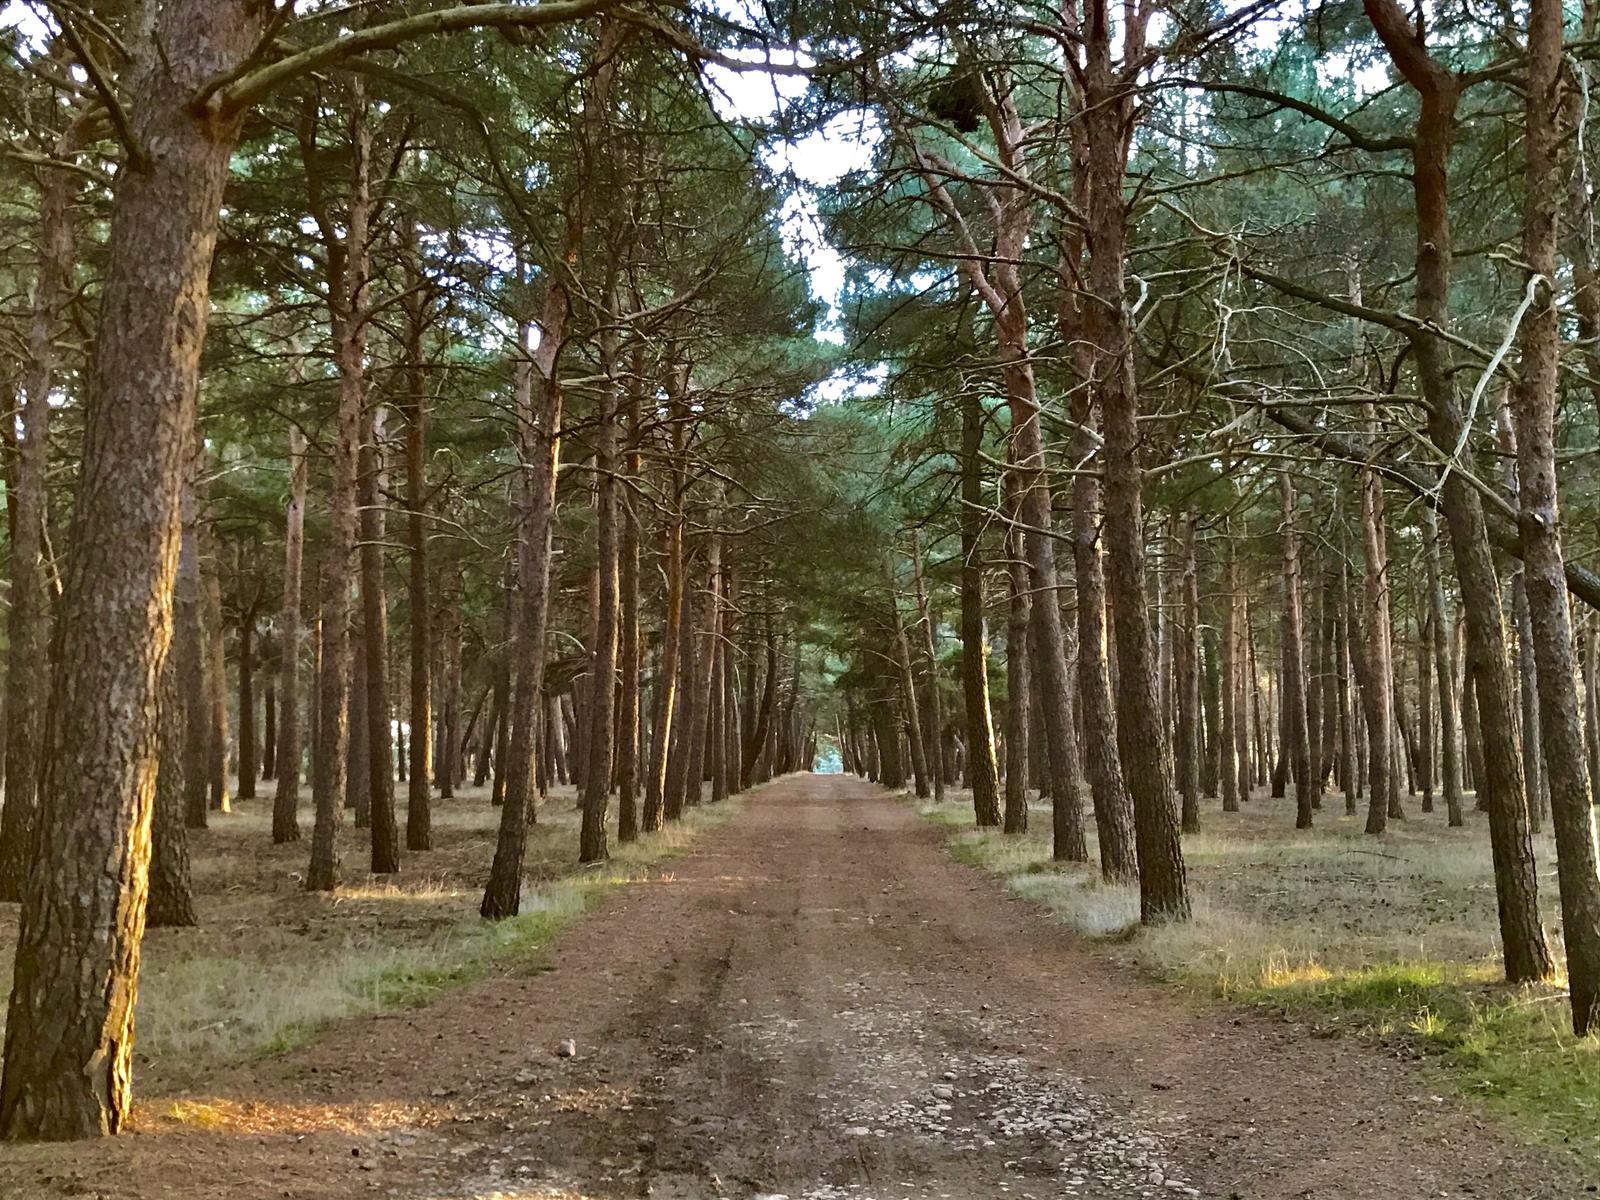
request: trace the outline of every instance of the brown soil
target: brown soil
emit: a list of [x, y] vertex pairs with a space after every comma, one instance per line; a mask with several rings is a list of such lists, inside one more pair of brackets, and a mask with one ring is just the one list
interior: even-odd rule
[[557, 939], [550, 970], [533, 978], [491, 979], [413, 1013], [347, 1022], [303, 1050], [218, 1077], [180, 1102], [145, 1106], [134, 1133], [110, 1142], [0, 1149], [0, 1197], [98, 1196], [123, 1200], [393, 1197], [438, 1200], [756, 1196], [811, 1200], [1013, 1197], [1574, 1197], [1587, 1189], [1560, 1164], [1514, 1145], [1469, 1108], [1434, 1095], [1414, 1068], [1346, 1041], [1317, 1040], [1288, 1024], [1189, 1002], [1109, 961], [941, 850], [938, 833], [887, 794], [850, 778], [798, 776], [762, 790], [738, 817], [650, 882], [623, 889]]

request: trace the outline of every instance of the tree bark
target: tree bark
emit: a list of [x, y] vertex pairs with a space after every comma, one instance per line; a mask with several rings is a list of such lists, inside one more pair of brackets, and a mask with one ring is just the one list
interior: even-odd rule
[[191, 927], [200, 924], [193, 903], [190, 860], [185, 819], [185, 766], [187, 722], [179, 681], [177, 657], [169, 652], [161, 673], [158, 719], [159, 758], [152, 821], [152, 836], [147, 927]]
[[388, 641], [384, 554], [385, 526], [383, 499], [386, 489], [383, 456], [384, 413], [380, 407], [368, 405], [364, 414], [361, 459], [360, 568], [362, 616], [364, 636], [367, 738], [371, 871], [375, 874], [390, 874], [400, 870], [400, 841], [394, 811], [393, 751], [388, 686]]
[[418, 853], [432, 849], [431, 781], [432, 777], [432, 641], [428, 522], [427, 425], [423, 347], [427, 311], [415, 224], [408, 217], [403, 225], [402, 250], [406, 274], [404, 372], [399, 401], [405, 426], [405, 501], [406, 505], [409, 698], [407, 717], [410, 733], [407, 768], [406, 848]]
[[[972, 792], [975, 823], [980, 828], [991, 828], [1001, 823], [998, 789], [998, 773], [988, 676], [988, 647], [985, 627], [983, 565], [981, 555], [982, 513], [982, 400], [976, 389], [965, 389], [962, 400], [961, 557], [960, 593], [963, 691], [966, 735], [966, 785]], [[1026, 825], [1026, 804], [1019, 810], [1023, 829]], [[1008, 820], [1007, 832], [1021, 832]], [[1008, 813], [1015, 817], [1008, 802]]]
[[1519, 525], [1524, 547], [1524, 582], [1537, 664], [1541, 740], [1550, 788], [1573, 1030], [1580, 1037], [1593, 1028], [1600, 1005], [1600, 890], [1582, 726], [1574, 683], [1577, 667], [1565, 585], [1555, 441], [1561, 323], [1554, 292], [1557, 275], [1557, 215], [1560, 193], [1559, 165], [1563, 6], [1556, 0], [1530, 0], [1525, 136], [1527, 184], [1524, 197], [1523, 254], [1537, 299], [1522, 324], [1520, 373], [1513, 394], [1518, 436]]
[[330, 312], [339, 383], [330, 477], [329, 514], [321, 612], [322, 654], [318, 751], [313, 768], [314, 829], [305, 887], [312, 891], [333, 891], [340, 880], [336, 838], [347, 785], [351, 667], [351, 574], [357, 542], [359, 469], [358, 463], [364, 402], [369, 273], [367, 250], [370, 214], [370, 139], [365, 100], [358, 92], [348, 128], [352, 156], [351, 192], [344, 238], [327, 240]]
[[1282, 703], [1287, 714], [1288, 745], [1283, 752], [1290, 765], [1296, 791], [1296, 829], [1312, 828], [1315, 797], [1321, 786], [1312, 766], [1307, 707], [1302, 594], [1295, 493], [1289, 475], [1285, 472], [1279, 475], [1281, 507], [1285, 601]]
[[599, 388], [596, 421], [595, 485], [597, 506], [596, 561], [598, 584], [595, 600], [594, 643], [587, 709], [589, 718], [588, 756], [583, 783], [579, 855], [580, 863], [600, 862], [609, 857], [606, 826], [613, 761], [615, 729], [614, 689], [618, 650], [618, 568], [616, 476], [617, 462], [617, 393], [614, 377], [616, 358], [615, 333], [602, 333], [600, 369], [609, 379]]
[[264, 6], [244, 0], [171, 0], [156, 17], [154, 36], [135, 44], [128, 74], [132, 132], [145, 152], [116, 176], [94, 366], [90, 373], [81, 474], [60, 620], [62, 654], [53, 675], [33, 840], [38, 855], [24, 891], [0, 1085], [0, 1137], [61, 1139], [117, 1133], [130, 1110], [133, 1053], [132, 1023], [145, 912], [152, 801], [156, 779], [158, 682], [172, 638], [171, 597], [179, 538], [179, 496], [197, 406], [199, 357], [207, 319], [208, 279], [223, 188], [239, 121], [191, 111], [190, 99], [209, 77], [234, 69], [259, 41]]
[[238, 655], [238, 779], [237, 794], [240, 799], [254, 799], [256, 795], [256, 782], [258, 770], [254, 690], [256, 613], [254, 603], [250, 603], [240, 615]]
[[280, 613], [280, 687], [282, 702], [275, 761], [276, 781], [273, 812], [273, 843], [282, 844], [300, 839], [297, 814], [302, 776], [300, 674], [303, 635], [301, 613], [305, 509], [308, 475], [305, 438], [297, 427], [291, 427], [289, 435], [290, 494], [286, 510], [285, 557], [282, 606]]
[[[1481, 498], [1458, 471], [1452, 471], [1441, 488], [1444, 511], [1449, 526], [1468, 631], [1468, 664], [1477, 692], [1501, 933], [1508, 982], [1547, 979], [1553, 968], [1537, 906], [1537, 884], [1521, 766], [1513, 741], [1513, 710], [1504, 636], [1504, 621]], [[1418, 380], [1426, 403], [1429, 438], [1442, 453], [1453, 456], [1465, 423], [1454, 388], [1454, 371], [1450, 343], [1436, 332], [1450, 329], [1448, 297], [1451, 262], [1451, 232], [1448, 208], [1448, 152], [1455, 128], [1460, 85], [1456, 75], [1430, 58], [1424, 41], [1395, 0], [1364, 0], [1364, 7], [1392, 60], [1419, 96], [1421, 106], [1415, 131], [1412, 185], [1415, 199], [1417, 255], [1416, 314], [1426, 324], [1412, 339]]]
[[1196, 522], [1190, 518], [1183, 539], [1182, 580], [1182, 619], [1174, 625], [1174, 684], [1177, 692], [1176, 741], [1176, 776], [1181, 802], [1182, 832], [1200, 833], [1200, 759], [1201, 755], [1200, 648], [1200, 606], [1196, 549]]
[[914, 528], [911, 532], [911, 560], [919, 627], [923, 633], [921, 651], [927, 658], [927, 702], [925, 748], [928, 758], [929, 780], [935, 804], [943, 804], [945, 789], [945, 768], [943, 751], [944, 717], [934, 619], [927, 589], [919, 539]]
[[5, 702], [4, 805], [0, 812], [0, 901], [22, 900], [30, 864], [30, 850], [39, 781], [43, 714], [48, 687], [50, 606], [44, 557], [48, 504], [48, 456], [51, 416], [49, 398], [55, 372], [57, 330], [70, 296], [74, 257], [71, 175], [67, 170], [48, 166], [39, 168], [39, 260], [34, 289], [22, 389], [21, 442], [12, 497], [11, 584]]

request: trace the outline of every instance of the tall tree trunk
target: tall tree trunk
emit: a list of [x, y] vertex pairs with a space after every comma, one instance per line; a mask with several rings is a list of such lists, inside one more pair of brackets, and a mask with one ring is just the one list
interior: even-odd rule
[[585, 863], [604, 861], [609, 855], [606, 824], [613, 762], [615, 727], [614, 690], [618, 649], [618, 568], [616, 476], [617, 464], [617, 393], [614, 377], [616, 361], [615, 333], [602, 333], [600, 368], [609, 379], [598, 391], [595, 467], [597, 512], [596, 555], [598, 582], [595, 609], [594, 649], [587, 710], [589, 716], [588, 757], [583, 784], [579, 861]]
[[[569, 201], [561, 256], [550, 264], [551, 278], [538, 319], [539, 345], [530, 355], [532, 324], [521, 324], [517, 380], [518, 441], [526, 479], [519, 554], [519, 579], [522, 595], [514, 656], [517, 666], [505, 802], [502, 807], [495, 855], [480, 912], [486, 919], [502, 919], [518, 913], [527, 823], [532, 815], [536, 724], [543, 683], [550, 584], [550, 539], [558, 470], [563, 397], [557, 369], [572, 310], [572, 287], [581, 263], [592, 193], [587, 180], [580, 180]], [[607, 19], [595, 52], [595, 68], [583, 109], [589, 120], [600, 121], [608, 108], [615, 73], [620, 25]]]
[[[228, 787], [228, 761], [229, 731], [224, 640], [224, 618], [221, 599], [219, 554], [214, 532], [203, 525], [200, 532], [200, 573], [202, 584], [201, 600], [203, 615], [206, 701], [212, 730], [207, 746], [207, 783], [211, 810], [224, 813], [231, 812], [231, 799]], [[197, 502], [207, 502], [209, 488], [203, 484], [197, 484]], [[202, 455], [203, 464], [209, 456]]]
[[282, 708], [275, 761], [276, 781], [273, 812], [273, 842], [281, 844], [297, 840], [300, 836], [297, 818], [302, 773], [300, 683], [302, 640], [301, 600], [304, 544], [304, 522], [308, 475], [305, 438], [297, 427], [290, 427], [289, 442], [290, 494], [286, 511], [285, 556], [282, 605], [280, 612], [280, 685]]
[[[998, 791], [998, 774], [988, 677], [988, 648], [985, 628], [983, 566], [981, 555], [982, 512], [982, 400], [976, 389], [965, 389], [962, 400], [961, 557], [960, 590], [963, 694], [965, 711], [966, 783], [972, 793], [976, 826], [991, 829], [1001, 821]], [[1022, 827], [1026, 825], [1026, 804], [1020, 810]], [[1007, 832], [1019, 832], [1009, 821]]]
[[368, 406], [363, 418], [360, 527], [361, 531], [360, 562], [362, 615], [364, 635], [367, 737], [369, 793], [371, 869], [374, 874], [394, 873], [400, 869], [400, 840], [395, 818], [392, 727], [388, 687], [388, 642], [384, 552], [385, 533], [384, 496], [387, 490], [383, 461], [384, 412], [378, 406]]
[[1387, 538], [1382, 484], [1374, 470], [1362, 469], [1359, 479], [1364, 564], [1364, 606], [1359, 618], [1361, 652], [1356, 665], [1367, 734], [1368, 807], [1365, 830], [1371, 835], [1383, 833], [1391, 804], [1391, 791], [1396, 785], [1393, 760], [1393, 709]]
[[[1538, 910], [1536, 877], [1522, 771], [1514, 743], [1510, 674], [1506, 658], [1503, 615], [1481, 498], [1457, 470], [1442, 482], [1441, 498], [1449, 527], [1468, 630], [1468, 668], [1473, 674], [1478, 703], [1501, 933], [1508, 982], [1547, 979], [1553, 968]], [[1412, 185], [1415, 199], [1417, 256], [1416, 313], [1423, 324], [1412, 338], [1417, 376], [1426, 405], [1429, 437], [1440, 452], [1453, 458], [1464, 429], [1449, 342], [1437, 332], [1451, 329], [1448, 299], [1451, 259], [1451, 232], [1448, 208], [1448, 151], [1455, 130], [1460, 78], [1430, 57], [1424, 41], [1396, 0], [1364, 0], [1364, 7], [1392, 60], [1419, 96], [1420, 106], [1414, 139]]]
[[[753, 726], [747, 735], [744, 751], [744, 777], [747, 784], [753, 779], [758, 782], [765, 782], [758, 770], [758, 764], [765, 754], [770, 737], [773, 713], [775, 705], [778, 668], [776, 641], [770, 616], [765, 621], [765, 669], [760, 701], [756, 708]], [[889, 786], [899, 787], [903, 779], [897, 734], [893, 751], [896, 782]], [[892, 702], [885, 701], [879, 705], [880, 714], [885, 708], [892, 712]], [[891, 718], [886, 728], [891, 731], [896, 727]], [[880, 738], [884, 735], [885, 726], [879, 725]]]
[[922, 632], [921, 652], [926, 655], [928, 676], [926, 725], [925, 750], [928, 756], [929, 780], [935, 804], [943, 804], [946, 778], [943, 750], [944, 717], [934, 620], [925, 579], [920, 543], [916, 531], [912, 529], [910, 550], [919, 627]]
[[[346, 752], [346, 782], [344, 808], [352, 810], [355, 828], [369, 829], [371, 816], [371, 783], [369, 771], [367, 701], [367, 657], [363, 609], [357, 596], [352, 599], [350, 641], [350, 673], [346, 721], [348, 729]], [[358, 548], [356, 576], [359, 580], [359, 552]]]
[[1223, 812], [1239, 812], [1241, 800], [1249, 798], [1246, 790], [1241, 796], [1242, 786], [1245, 778], [1241, 752], [1243, 715], [1241, 708], [1242, 699], [1239, 616], [1240, 611], [1237, 549], [1226, 527], [1223, 533], [1226, 543], [1223, 588], [1223, 617], [1221, 639], [1221, 708], [1219, 770]]
[[181, 529], [177, 574], [173, 595], [174, 625], [172, 652], [177, 664], [184, 715], [184, 820], [189, 828], [205, 828], [209, 820], [209, 747], [213, 729], [206, 688], [205, 636], [203, 618], [198, 519], [194, 478], [201, 461], [197, 458], [190, 463], [180, 498]]
[[224, 184], [239, 118], [193, 112], [192, 98], [206, 80], [235, 69], [259, 42], [264, 6], [244, 0], [172, 0], [155, 16], [153, 36], [136, 41], [126, 73], [132, 135], [146, 151], [116, 178], [95, 357], [89, 380], [82, 467], [60, 621], [62, 652], [53, 674], [32, 843], [38, 855], [24, 890], [0, 1084], [0, 1137], [64, 1139], [116, 1133], [131, 1104], [132, 1024], [145, 913], [152, 802], [156, 779], [158, 684], [172, 636], [171, 598], [179, 537], [179, 497], [196, 411], [199, 359], [207, 319], [209, 274]]
[[711, 709], [711, 691], [715, 675], [715, 655], [719, 609], [718, 591], [721, 572], [722, 536], [718, 528], [719, 514], [714, 509], [710, 515], [702, 603], [694, 662], [693, 683], [686, 714], [688, 743], [685, 778], [685, 805], [692, 807], [701, 804], [708, 738], [708, 719]]
[[258, 771], [254, 687], [255, 653], [254, 643], [256, 614], [253, 602], [241, 613], [239, 627], [238, 664], [238, 781], [237, 794], [240, 799], [254, 799], [256, 795], [256, 781]]
[[274, 779], [277, 747], [277, 719], [276, 686], [272, 675], [269, 670], [264, 686], [263, 693], [262, 751], [261, 756], [260, 778], [264, 780]]
[[57, 329], [69, 299], [74, 256], [74, 231], [71, 214], [72, 176], [64, 168], [39, 167], [39, 261], [33, 296], [22, 391], [21, 438], [14, 488], [7, 488], [14, 505], [5, 707], [4, 804], [0, 812], [0, 901], [22, 900], [30, 864], [30, 849], [41, 766], [41, 739], [47, 690], [50, 609], [44, 558], [48, 502], [48, 454]]
[[[1005, 833], [1024, 834], [1028, 826], [1028, 799], [1031, 752], [1030, 739], [1033, 704], [1029, 649], [1032, 597], [1023, 545], [1024, 536], [1019, 529], [1007, 533], [1008, 609], [1006, 676], [1008, 704], [1005, 734]], [[1008, 478], [1008, 500], [1014, 513], [1017, 498], [1015, 476]]]
[[[686, 484], [684, 467], [686, 404], [681, 397], [687, 386], [687, 370], [677, 366], [672, 371], [674, 416], [671, 431], [672, 444], [673, 505], [666, 534], [666, 591], [651, 754], [645, 779], [645, 800], [640, 827], [648, 833], [663, 828], [667, 814], [667, 777], [675, 724], [680, 721], [678, 688], [680, 671], [682, 614], [684, 605], [684, 492]], [[749, 765], [743, 768], [742, 777], [747, 785]]]
[[[621, 692], [617, 731], [618, 749], [617, 778], [619, 795], [618, 840], [624, 844], [636, 840], [639, 832], [639, 808], [642, 658], [640, 601], [641, 575], [640, 525], [634, 497], [629, 493], [622, 502], [619, 559], [620, 610], [619, 661]], [[643, 340], [637, 340], [631, 355], [631, 368], [625, 394], [626, 447], [624, 457], [624, 476], [631, 488], [637, 488], [642, 470], [641, 440], [645, 360]], [[643, 308], [642, 300], [635, 298], [635, 308]]]
[[1288, 743], [1283, 752], [1291, 767], [1296, 796], [1296, 829], [1312, 828], [1315, 794], [1320, 788], [1312, 764], [1307, 711], [1304, 630], [1296, 500], [1292, 483], [1286, 471], [1279, 475], [1281, 507], [1285, 600], [1282, 704], [1287, 715], [1286, 724]]
[[[1105, 0], [1091, 0], [1088, 10], [1083, 98], [1089, 197], [1090, 280], [1095, 302], [1088, 330], [1095, 349], [1095, 372], [1104, 438], [1102, 451], [1108, 590], [1114, 614], [1118, 675], [1116, 714], [1118, 746], [1134, 814], [1143, 921], [1147, 923], [1187, 918], [1190, 911], [1169, 747], [1157, 695], [1155, 648], [1145, 596], [1145, 561], [1138, 417], [1140, 404], [1135, 378], [1131, 330], [1124, 299], [1127, 208], [1122, 190], [1133, 123], [1136, 80], [1126, 69], [1113, 73], [1111, 62], [1112, 25]], [[1148, 13], [1142, 10], [1123, 35], [1124, 62], [1137, 60]]]
[[169, 653], [162, 668], [158, 706], [158, 765], [152, 821], [152, 837], [147, 920], [148, 927], [191, 927], [200, 924], [193, 903], [190, 860], [185, 819], [185, 768], [187, 721], [179, 679], [177, 656]]
[[428, 528], [427, 425], [423, 347], [427, 308], [420, 266], [417, 234], [414, 221], [406, 217], [402, 231], [402, 254], [406, 272], [404, 374], [399, 402], [405, 426], [405, 499], [407, 514], [407, 585], [409, 678], [407, 719], [409, 727], [406, 821], [406, 848], [416, 853], [432, 849], [431, 791], [432, 769], [432, 642]]
[[[1117, 741], [1106, 654], [1106, 587], [1101, 552], [1101, 488], [1098, 476], [1084, 469], [1073, 476], [1073, 545], [1077, 605], [1077, 684], [1083, 730], [1083, 755], [1095, 813], [1102, 875], [1108, 882], [1131, 883], [1138, 879], [1132, 805], [1125, 783]], [[1075, 393], [1071, 457], [1074, 462], [1088, 462], [1094, 454], [1099, 439], [1093, 430], [1094, 413], [1089, 403], [1090, 386], [1080, 386]]]
[[1548, 773], [1554, 828], [1573, 1032], [1581, 1037], [1593, 1027], [1600, 1005], [1600, 891], [1582, 727], [1574, 684], [1576, 666], [1564, 576], [1555, 441], [1561, 325], [1554, 292], [1557, 275], [1557, 214], [1560, 192], [1559, 165], [1563, 6], [1556, 0], [1531, 0], [1525, 133], [1527, 185], [1524, 198], [1523, 252], [1536, 298], [1521, 330], [1521, 369], [1513, 392], [1518, 435], [1519, 525], [1524, 551], [1524, 581], [1538, 671], [1541, 742]]
[[930, 793], [928, 757], [923, 737], [924, 733], [908, 640], [899, 607], [892, 570], [886, 568], [887, 596], [890, 606], [892, 651], [899, 678], [901, 695], [907, 722], [907, 733], [912, 766], [914, 793], [918, 798], [927, 798]]
[[1423, 514], [1424, 553], [1428, 594], [1428, 624], [1436, 684], [1440, 734], [1441, 790], [1446, 803], [1449, 825], [1454, 828], [1464, 825], [1460, 738], [1454, 688], [1457, 672], [1454, 651], [1453, 623], [1445, 598], [1439, 561], [1437, 514], [1425, 506]]
[[1196, 522], [1191, 518], [1187, 524], [1182, 545], [1182, 617], [1174, 627], [1174, 684], [1177, 692], [1176, 743], [1176, 776], [1182, 807], [1182, 831], [1197, 834], [1200, 830], [1200, 758], [1201, 754], [1200, 651], [1200, 606], [1196, 549]]
[[314, 822], [310, 860], [305, 885], [310, 891], [332, 891], [340, 881], [336, 839], [347, 782], [351, 664], [351, 576], [357, 540], [358, 461], [365, 390], [365, 349], [367, 332], [369, 271], [367, 257], [370, 198], [370, 137], [364, 96], [358, 95], [348, 126], [352, 157], [351, 196], [342, 253], [335, 253], [338, 241], [329, 241], [330, 307], [339, 380], [330, 483], [329, 513], [321, 614], [322, 653], [318, 748], [313, 771]]
[[1531, 831], [1537, 833], [1541, 831], [1543, 814], [1548, 808], [1543, 752], [1540, 733], [1539, 695], [1540, 691], [1534, 643], [1534, 633], [1525, 584], [1525, 571], [1520, 569], [1511, 578], [1511, 603], [1517, 650], [1516, 664], [1519, 681], [1519, 743], [1529, 801], [1529, 822]]

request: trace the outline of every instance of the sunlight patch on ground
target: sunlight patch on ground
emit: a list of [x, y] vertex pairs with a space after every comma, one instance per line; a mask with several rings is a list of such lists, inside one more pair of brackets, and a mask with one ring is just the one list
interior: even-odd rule
[[[489, 804], [487, 788], [465, 788], [452, 800], [434, 802], [435, 851], [407, 856], [401, 875], [379, 878], [353, 868], [365, 860], [365, 831], [346, 826], [340, 833], [346, 884], [331, 896], [304, 893], [298, 881], [309, 843], [273, 846], [270, 840], [270, 798], [241, 802], [237, 813], [211, 815], [210, 827], [191, 834], [195, 887], [202, 924], [196, 929], [151, 931], [146, 938], [137, 1017], [141, 1074], [161, 1092], [184, 1088], [218, 1065], [291, 1050], [337, 1020], [425, 1004], [443, 992], [497, 972], [538, 970], [551, 939], [561, 928], [616, 886], [658, 878], [663, 864], [686, 852], [699, 834], [723, 824], [738, 810], [741, 798], [688, 810], [683, 820], [627, 846], [613, 842], [613, 858], [598, 867], [578, 867], [573, 860], [578, 820], [572, 788], [559, 789], [543, 804], [529, 834], [521, 912], [512, 920], [486, 924], [476, 912], [501, 810]], [[0, 1033], [10, 978], [16, 908], [0, 912]]]

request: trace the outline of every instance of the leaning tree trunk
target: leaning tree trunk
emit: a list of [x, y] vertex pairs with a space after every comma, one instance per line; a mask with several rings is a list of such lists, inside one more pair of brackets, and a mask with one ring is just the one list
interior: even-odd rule
[[1600, 1007], [1600, 892], [1581, 717], [1573, 682], [1577, 671], [1564, 576], [1555, 438], [1559, 388], [1560, 319], [1554, 291], [1558, 268], [1556, 219], [1560, 193], [1558, 107], [1562, 65], [1563, 8], [1558, 0], [1531, 0], [1525, 134], [1527, 150], [1523, 253], [1537, 299], [1523, 324], [1520, 371], [1513, 395], [1518, 434], [1519, 524], [1524, 553], [1524, 580], [1538, 674], [1541, 743], [1547, 768], [1555, 837], [1573, 1033], [1582, 1037], [1593, 1027]]
[[151, 813], [156, 774], [158, 681], [171, 641], [171, 597], [179, 537], [179, 496], [197, 403], [199, 359], [207, 318], [209, 274], [229, 161], [239, 120], [194, 112], [191, 98], [208, 79], [235, 69], [259, 42], [265, 8], [249, 0], [173, 0], [161, 9], [152, 39], [132, 47], [130, 124], [145, 153], [116, 176], [94, 364], [89, 377], [82, 464], [60, 621], [61, 637], [47, 713], [33, 842], [38, 855], [24, 891], [0, 1082], [0, 1137], [61, 1139], [116, 1133], [131, 1104], [132, 1024], [145, 913]]
[[296, 426], [291, 428], [289, 439], [290, 495], [286, 512], [285, 556], [282, 605], [280, 611], [280, 689], [282, 700], [275, 756], [276, 781], [273, 814], [273, 842], [280, 844], [298, 840], [300, 835], [297, 818], [302, 773], [300, 671], [303, 638], [301, 608], [307, 468], [305, 438]]

